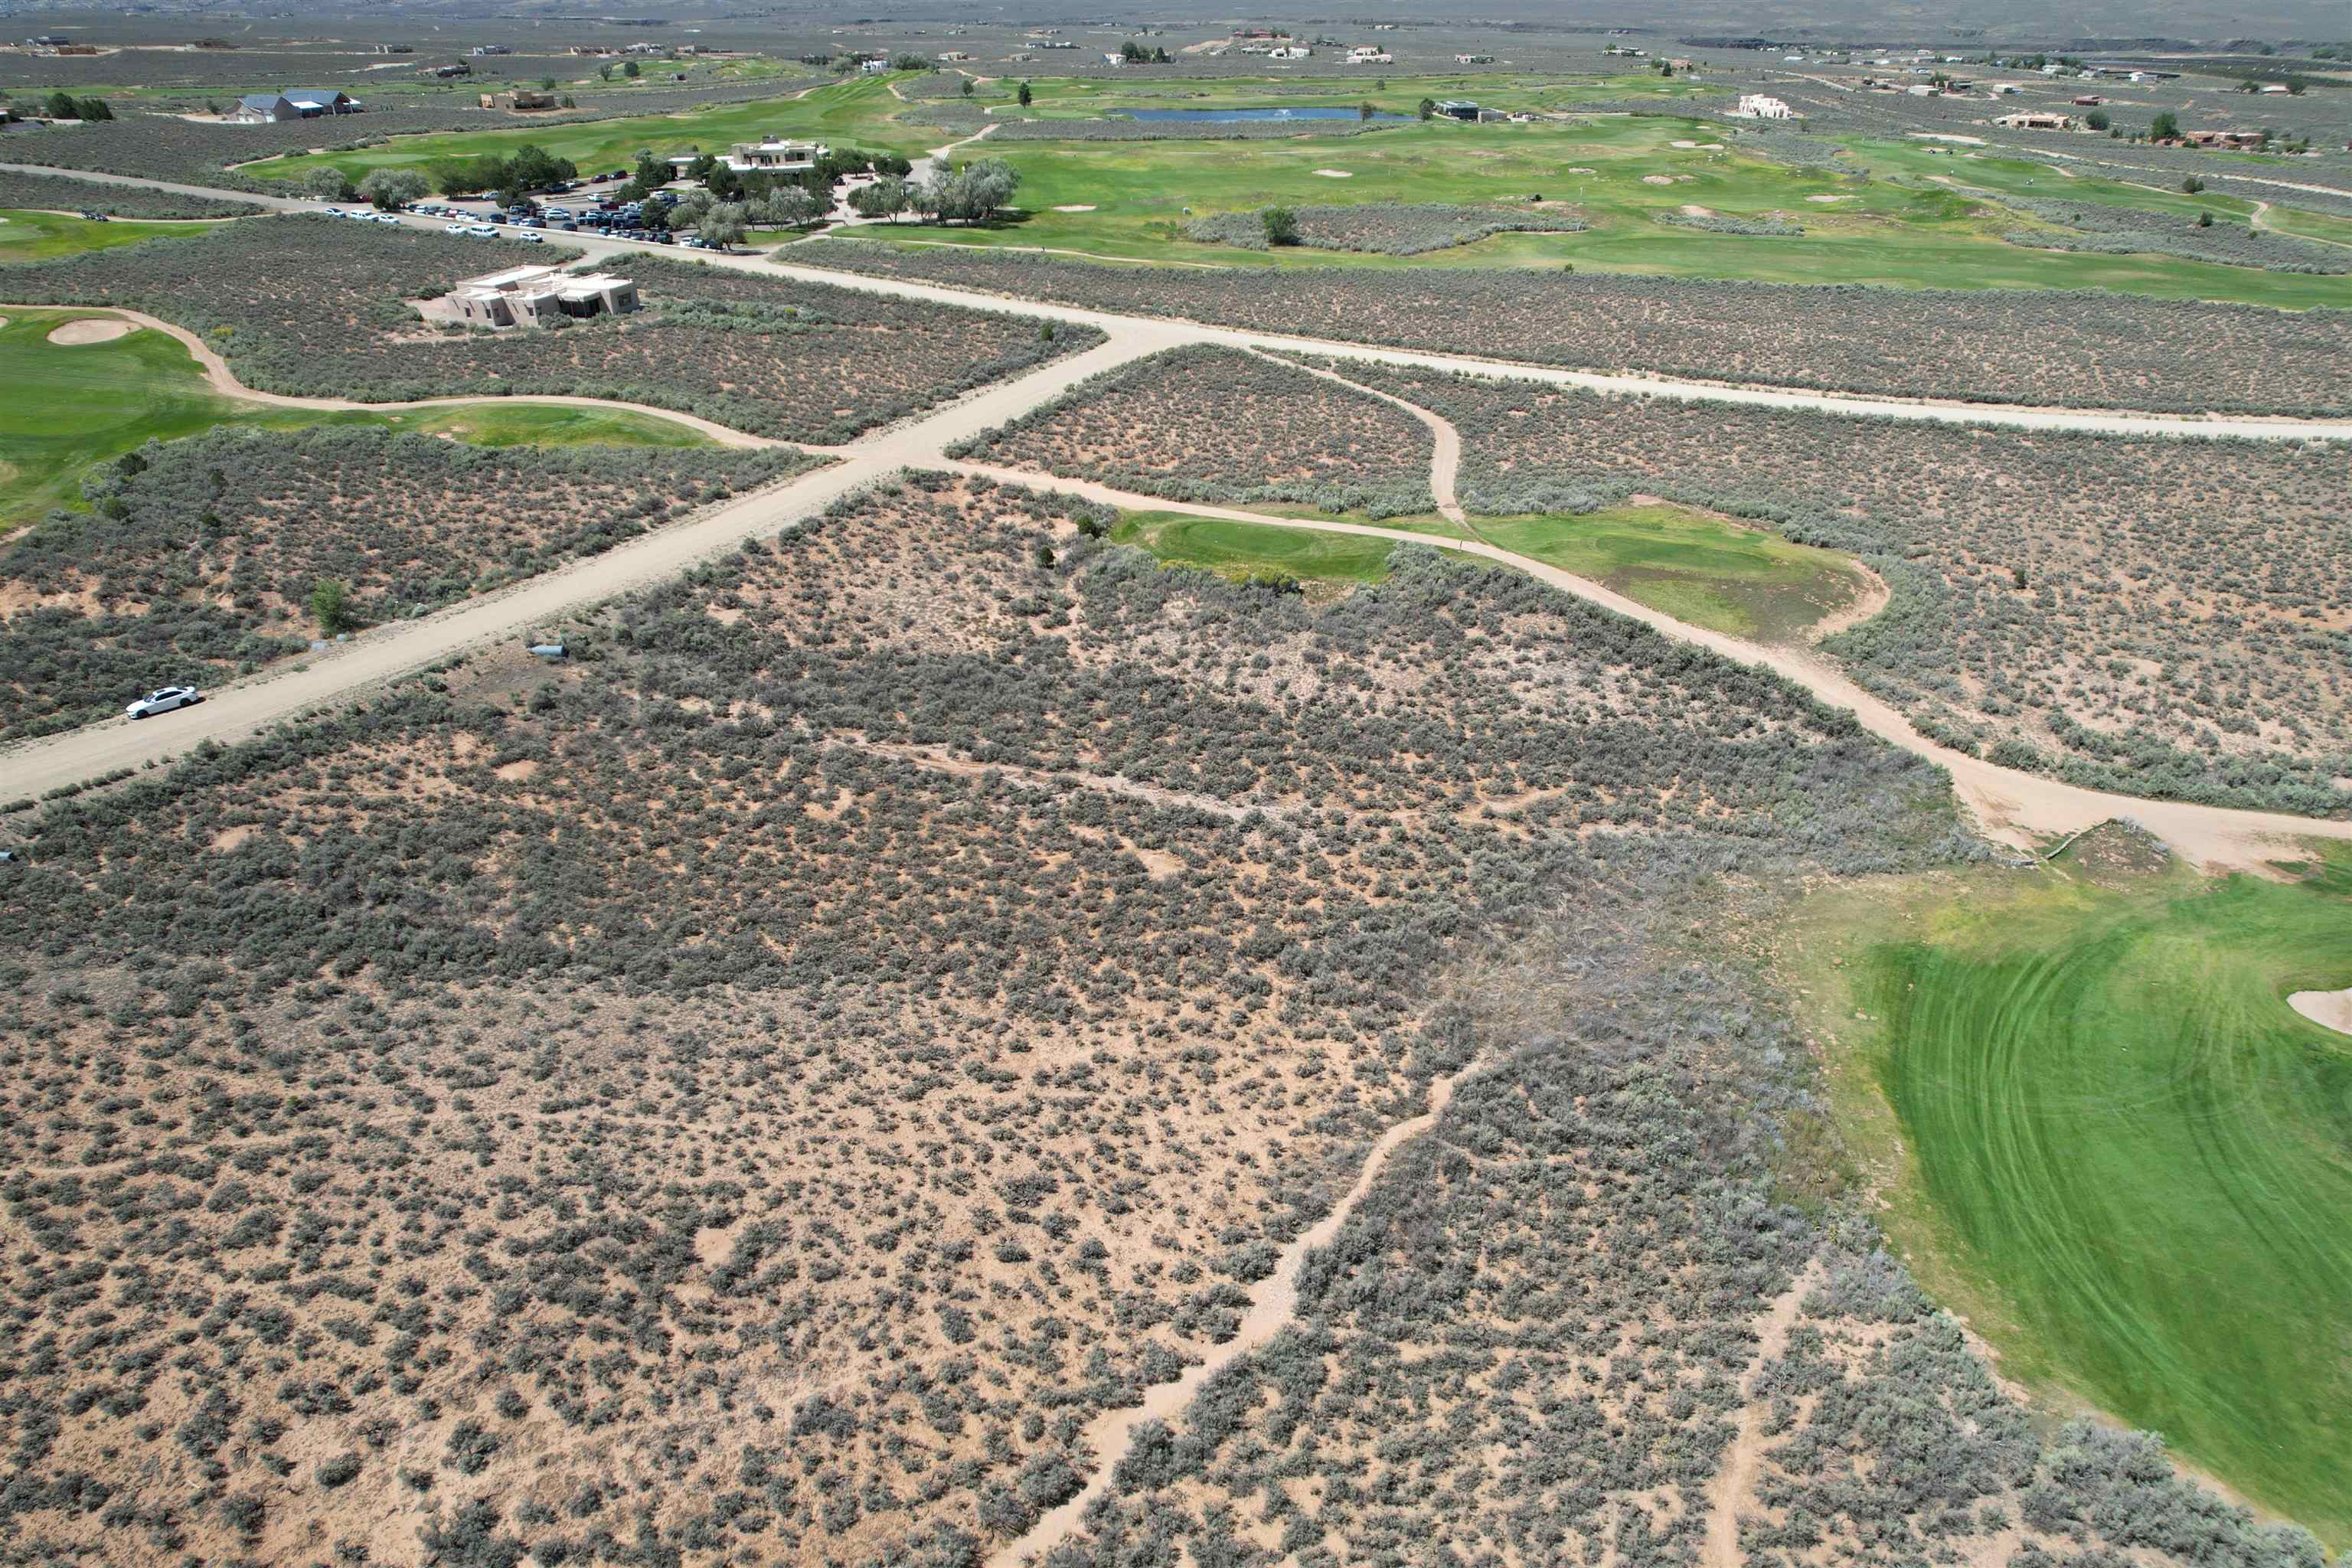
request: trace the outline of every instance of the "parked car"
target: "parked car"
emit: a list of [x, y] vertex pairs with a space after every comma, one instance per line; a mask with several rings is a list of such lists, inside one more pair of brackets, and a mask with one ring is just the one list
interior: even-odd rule
[[199, 690], [192, 687], [173, 686], [160, 689], [129, 704], [124, 711], [130, 719], [136, 721], [173, 711], [202, 701]]
[[84, 219], [95, 222], [103, 222], [110, 221], [108, 215], [102, 212], [92, 210], [82, 210], [79, 215]]
[[462, 232], [471, 237], [496, 237], [497, 231], [493, 225], [481, 223], [464, 226]]

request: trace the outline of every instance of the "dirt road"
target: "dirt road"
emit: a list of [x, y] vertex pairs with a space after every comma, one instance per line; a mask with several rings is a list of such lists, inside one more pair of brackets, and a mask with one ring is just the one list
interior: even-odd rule
[[[898, 279], [878, 278], [778, 261], [769, 254], [695, 251], [679, 259], [895, 297], [1090, 325], [1106, 331], [1155, 329], [1171, 333], [1170, 342], [1209, 342], [1245, 348], [1258, 346], [1328, 357], [1487, 375], [1500, 374], [1601, 392], [1822, 411], [1851, 416], [2119, 434], [2186, 435], [2266, 439], [2352, 438], [2352, 419], [2174, 416], [1843, 395], [1795, 389], [1566, 369], [1465, 355], [1432, 353], [1219, 326], [1175, 318], [1138, 317]], [[71, 175], [104, 183], [255, 203], [276, 210], [319, 213], [318, 202], [22, 164], [0, 163], [0, 171]], [[600, 261], [652, 249], [680, 257], [674, 248], [572, 233], [548, 246], [545, 261], [560, 266], [564, 248]], [[441, 221], [402, 215], [403, 224], [437, 231]]]

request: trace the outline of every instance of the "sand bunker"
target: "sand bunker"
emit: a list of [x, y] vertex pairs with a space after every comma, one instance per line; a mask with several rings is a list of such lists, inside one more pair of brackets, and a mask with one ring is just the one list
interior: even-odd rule
[[1985, 139], [1978, 137], [1959, 134], [1911, 132], [1907, 134], [1915, 138], [1974, 146], [1986, 146]]
[[1659, 174], [1642, 176], [1643, 184], [1654, 185], [1669, 185], [1674, 183], [1673, 176]]
[[1808, 202], [1824, 205], [1835, 204], [1855, 198], [1846, 195], [1812, 195], [1805, 198]]
[[1685, 204], [1679, 209], [1684, 216], [1705, 218], [1716, 216], [1712, 210], [1703, 205]]
[[1571, 166], [1566, 172], [1574, 174], [1592, 174], [1598, 172], [1594, 168], [1577, 166]]
[[131, 323], [112, 319], [84, 319], [63, 323], [47, 334], [47, 342], [63, 346], [85, 345], [112, 341], [126, 335], [133, 330]]
[[1311, 172], [1318, 176], [1331, 178], [1349, 178], [1353, 177], [1352, 172], [1328, 168], [1319, 168]]
[[1719, 142], [1701, 142], [1692, 140], [1675, 140], [1671, 142], [1671, 146], [1676, 149], [1690, 150], [1724, 150], [1726, 144]]
[[1695, 149], [1699, 145], [1695, 140], [1675, 140], [1669, 144], [1677, 149]]
[[1063, 213], [1083, 213], [1097, 210], [1096, 204], [1070, 204], [1055, 205], [1053, 210]]
[[2287, 999], [2289, 1005], [2298, 1014], [2313, 1022], [2340, 1033], [2352, 1035], [2352, 987], [2345, 990], [2327, 992], [2306, 991], [2292, 994]]

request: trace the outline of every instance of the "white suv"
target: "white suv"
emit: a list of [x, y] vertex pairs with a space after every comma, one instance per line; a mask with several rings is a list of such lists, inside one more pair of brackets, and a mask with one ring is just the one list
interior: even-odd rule
[[128, 717], [134, 721], [172, 711], [198, 703], [202, 700], [197, 689], [175, 686], [161, 689], [128, 705], [125, 710]]

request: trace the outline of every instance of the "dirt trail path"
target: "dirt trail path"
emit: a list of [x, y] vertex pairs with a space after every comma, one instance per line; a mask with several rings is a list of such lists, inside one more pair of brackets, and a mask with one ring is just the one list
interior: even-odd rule
[[1738, 1510], [1752, 1498], [1765, 1440], [1756, 1406], [1755, 1385], [1764, 1367], [1783, 1353], [1803, 1297], [1820, 1279], [1818, 1261], [1809, 1264], [1785, 1293], [1776, 1300], [1757, 1326], [1759, 1342], [1755, 1359], [1742, 1384], [1744, 1400], [1737, 1421], [1737, 1433], [1708, 1490], [1708, 1527], [1701, 1555], [1704, 1568], [1742, 1568], [1745, 1560], [1738, 1544]]
[[987, 1568], [1018, 1568], [1039, 1560], [1075, 1533], [1086, 1509], [1107, 1490], [1137, 1428], [1150, 1421], [1174, 1422], [1213, 1376], [1245, 1355], [1262, 1348], [1292, 1322], [1297, 1309], [1297, 1278], [1307, 1254], [1329, 1245], [1399, 1148], [1435, 1125], [1459, 1083], [1480, 1065], [1475, 1063], [1431, 1084], [1427, 1111], [1391, 1127], [1370, 1150], [1350, 1189], [1323, 1218], [1284, 1247], [1274, 1272], [1249, 1289], [1250, 1302], [1235, 1337], [1210, 1350], [1204, 1360], [1171, 1382], [1152, 1385], [1138, 1405], [1102, 1413], [1086, 1428], [1085, 1440], [1097, 1458], [1095, 1471], [1080, 1492], [1042, 1517], [1024, 1536], [991, 1553]]
[[269, 393], [248, 387], [238, 380], [224, 358], [192, 331], [146, 313], [119, 307], [51, 307], [0, 303], [0, 311], [66, 310], [110, 315], [168, 335], [181, 342], [201, 366], [212, 389], [224, 397], [246, 403], [325, 412], [381, 412], [487, 405], [550, 405], [625, 411], [659, 419], [696, 430], [724, 446], [743, 448], [793, 445], [745, 432], [695, 416], [642, 404], [568, 395], [461, 395], [398, 402], [367, 402], [345, 398], [301, 396]]
[[1946, 768], [1962, 805], [1988, 838], [2025, 850], [2045, 837], [2071, 833], [2118, 816], [2135, 820], [2199, 866], [2259, 870], [2307, 839], [2352, 840], [2352, 822], [2131, 796], [2097, 791], [2002, 767], [1929, 741], [1895, 708], [1864, 689], [1810, 647], [1760, 644], [1686, 624], [1593, 581], [1475, 539], [1454, 539], [1364, 524], [1274, 515], [1124, 491], [1103, 484], [944, 458], [939, 466], [959, 472], [1066, 492], [1124, 509], [1180, 511], [1283, 528], [1350, 534], [1434, 548], [1501, 563], [1673, 638], [1780, 675], [1831, 707], [1849, 710], [1868, 732]]
[[1306, 372], [1379, 400], [1409, 413], [1431, 431], [1433, 441], [1430, 484], [1436, 509], [1447, 520], [1466, 528], [1471, 526], [1457, 496], [1457, 482], [1462, 447], [1459, 432], [1451, 421], [1424, 407], [1402, 397], [1360, 384], [1327, 369], [1303, 365], [1253, 349], [1257, 357]]

